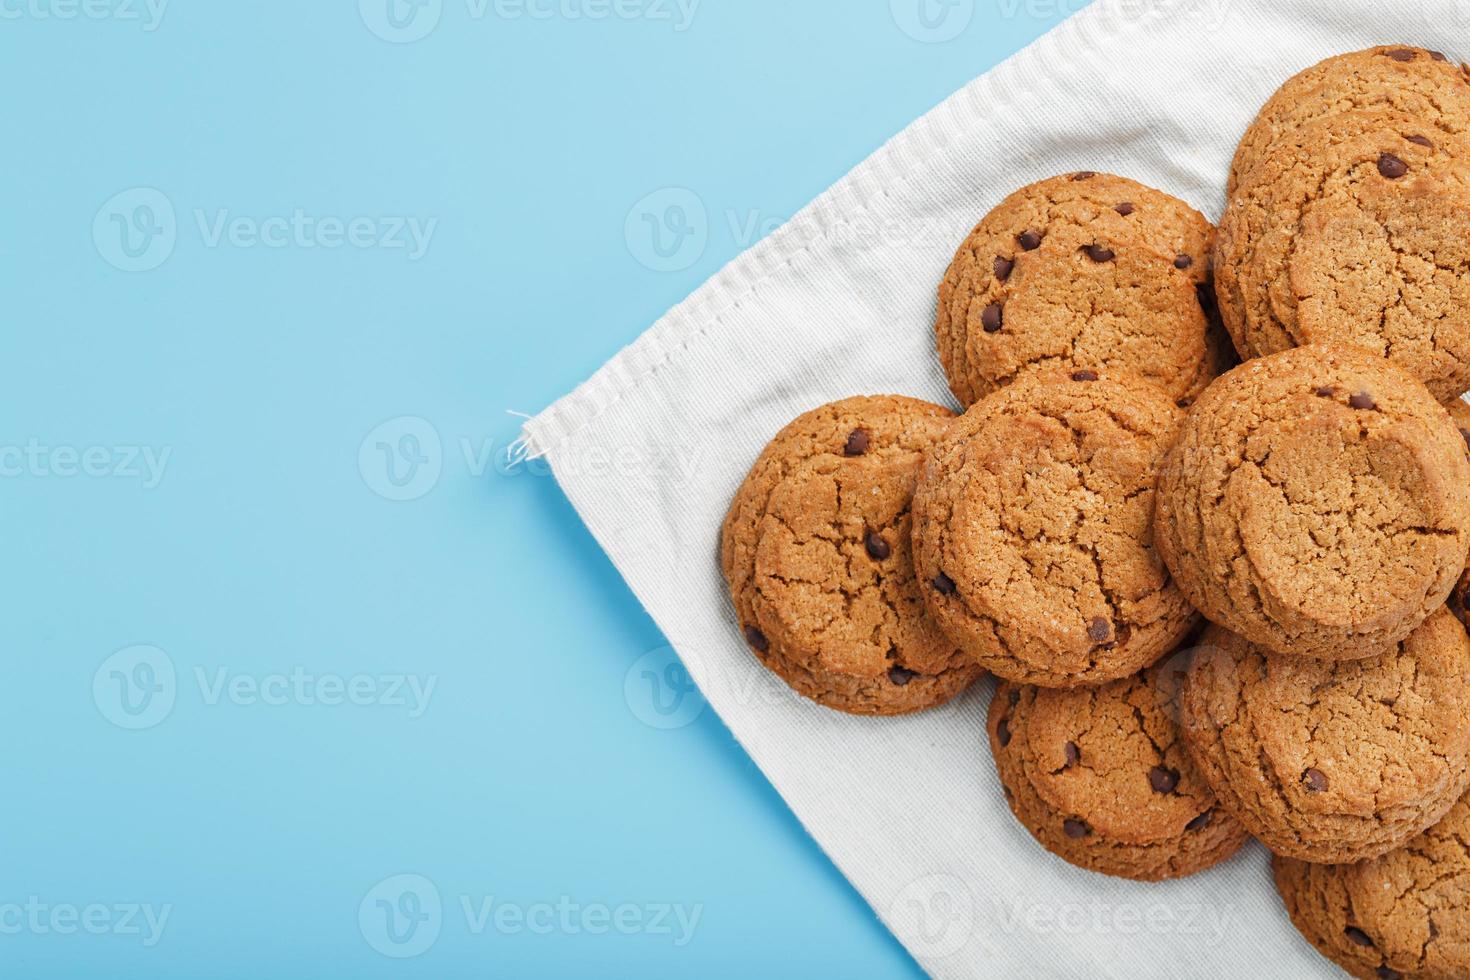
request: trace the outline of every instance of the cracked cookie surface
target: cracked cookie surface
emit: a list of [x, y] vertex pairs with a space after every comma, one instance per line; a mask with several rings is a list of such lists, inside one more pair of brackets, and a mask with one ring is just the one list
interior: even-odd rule
[[1470, 975], [1470, 799], [1461, 797], [1442, 821], [1397, 850], [1368, 862], [1344, 865], [1317, 865], [1277, 857], [1272, 863], [1276, 884], [1295, 927], [1323, 954], [1359, 980], [1459, 980]]
[[1338, 113], [1308, 125], [1272, 147], [1231, 200], [1222, 220], [1216, 258], [1216, 290], [1222, 318], [1242, 356], [1248, 358], [1313, 343], [1350, 343], [1392, 360], [1425, 383], [1439, 400], [1448, 401], [1470, 388], [1470, 221], [1470, 138], [1432, 131], [1417, 117], [1362, 111]]
[[1335, 660], [1371, 656], [1401, 641], [1446, 600], [1470, 552], [1470, 462], [1463, 437], [1424, 387], [1384, 360], [1352, 347], [1299, 348], [1247, 362], [1218, 380], [1196, 403], [1162, 469], [1155, 529], [1158, 549], [1185, 595], [1206, 617], [1277, 653]]
[[900, 714], [939, 705], [968, 687], [982, 672], [944, 636], [926, 614], [913, 572], [910, 547], [911, 499], [923, 453], [941, 436], [954, 415], [940, 406], [898, 396], [849, 398], [806, 413], [785, 427], [762, 453], [736, 495], [721, 532], [721, 564], [746, 641], [759, 660], [804, 696], [835, 709], [861, 714]]
[[1470, 73], [1440, 52], [1400, 45], [1388, 45], [1331, 57], [1293, 76], [1268, 100], [1241, 140], [1232, 164], [1227, 189], [1232, 196], [1258, 161], [1280, 141], [1291, 138], [1298, 129], [1340, 112], [1371, 109], [1417, 116], [1431, 132], [1459, 134], [1470, 128]]
[[1095, 688], [1051, 690], [1000, 682], [987, 721], [990, 745], [1009, 804], [1016, 817], [1044, 847], [1076, 866], [1110, 875], [1150, 881], [1187, 876], [1217, 864], [1234, 854], [1248, 837], [1238, 822], [1217, 807], [1213, 791], [1195, 771], [1186, 753], [1174, 715], [1177, 692], [1172, 670], [1166, 666]]
[[1235, 355], [1201, 303], [1199, 289], [1210, 281], [1214, 229], [1201, 214], [1175, 198], [1123, 177], [1085, 172], [1056, 177], [1019, 189], [1004, 200], [979, 223], [957, 252], [941, 283], [936, 324], [937, 347], [954, 395], [966, 407], [1027, 372], [1048, 368], [1129, 368], [1164, 389], [1174, 399], [1188, 403]]
[[1195, 649], [1183, 689], [1181, 724], [1191, 757], [1223, 806], [1274, 853], [1316, 863], [1345, 863], [1376, 857], [1402, 844], [1441, 818], [1470, 785], [1470, 637], [1452, 613], [1442, 608], [1392, 651], [1367, 660], [1331, 662], [1270, 656], [1244, 639], [1218, 627], [1208, 629]]
[[1157, 389], [1126, 373], [1115, 376], [1083, 371], [1032, 374], [986, 398], [957, 420], [928, 456], [914, 500], [914, 563], [926, 602], [940, 627], [982, 666], [1005, 679], [1049, 687], [1097, 685], [1133, 674], [1172, 650], [1196, 622], [1197, 615], [1171, 581], [1152, 545], [1153, 500], [1158, 467], [1178, 428], [1183, 413]]

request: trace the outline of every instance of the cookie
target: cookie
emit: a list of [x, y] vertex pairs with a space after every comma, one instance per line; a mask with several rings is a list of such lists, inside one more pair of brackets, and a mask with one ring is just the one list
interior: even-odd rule
[[952, 425], [927, 458], [914, 500], [914, 563], [928, 607], [941, 628], [978, 663], [1007, 680], [1050, 687], [1097, 685], [1136, 673], [1174, 648], [1196, 621], [1196, 614], [1167, 574], [1152, 545], [1153, 498], [1157, 469], [1178, 428], [1183, 413], [1156, 388], [1129, 374], [1109, 375], [1080, 371], [1032, 373], [978, 403]]
[[1013, 192], [980, 222], [957, 252], [940, 286], [936, 331], [940, 357], [955, 396], [966, 407], [1030, 371], [1049, 368], [1130, 369], [1164, 389], [1172, 399], [1188, 402], [1221, 370], [1220, 360], [1231, 353], [1213, 335], [1198, 290], [1209, 282], [1214, 229], [1203, 216], [1183, 202], [1126, 178], [1085, 172], [1048, 179]]
[[1151, 881], [1187, 876], [1212, 866], [1234, 854], [1248, 837], [1238, 822], [1216, 807], [1214, 793], [1193, 769], [1171, 713], [1175, 691], [1169, 670], [1152, 670], [1102, 686], [1062, 691], [1001, 683], [991, 704], [988, 721], [989, 741], [1007, 799], [1015, 816], [1045, 848], [1074, 865], [1113, 876]]
[[1219, 379], [1196, 403], [1164, 465], [1158, 487], [1157, 547], [1183, 593], [1207, 618], [1276, 653], [1336, 660], [1372, 656], [1400, 642], [1446, 600], [1470, 553], [1470, 463], [1463, 438], [1424, 386], [1381, 358], [1348, 346], [1303, 347], [1247, 362]]
[[1341, 112], [1306, 126], [1270, 148], [1232, 198], [1222, 220], [1216, 258], [1216, 289], [1222, 318], [1243, 358], [1251, 358], [1311, 343], [1350, 343], [1390, 359], [1426, 384], [1438, 400], [1448, 401], [1470, 388], [1470, 277], [1463, 274], [1470, 260], [1470, 138], [1438, 132], [1417, 118], [1378, 111]]
[[1436, 131], [1459, 135], [1470, 128], [1470, 74], [1442, 53], [1404, 46], [1380, 46], [1327, 59], [1291, 78], [1270, 98], [1242, 138], [1231, 167], [1227, 190], [1232, 195], [1258, 160], [1299, 129], [1332, 114], [1356, 110], [1374, 110], [1403, 113], [1421, 119], [1431, 138]]
[[829, 707], [856, 714], [893, 715], [925, 709], [949, 701], [982, 673], [928, 618], [911, 566], [909, 506], [922, 455], [944, 432], [953, 414], [937, 405], [898, 396], [855, 397], [824, 406], [793, 420], [765, 449], [736, 494], [721, 534], [721, 563], [745, 640], [757, 657], [799, 693]]
[[1242, 638], [1216, 626], [1206, 631], [1196, 648], [1184, 685], [1181, 724], [1191, 757], [1225, 809], [1276, 854], [1316, 863], [1344, 863], [1377, 857], [1399, 846], [1440, 819], [1470, 785], [1470, 637], [1461, 623], [1443, 607], [1394, 649], [1373, 659], [1334, 662], [1271, 656]]
[[1276, 885], [1294, 925], [1323, 954], [1359, 980], [1448, 980], [1470, 976], [1470, 806], [1470, 798], [1460, 798], [1443, 820], [1402, 848], [1371, 861], [1345, 865], [1319, 865], [1276, 857], [1273, 868]]

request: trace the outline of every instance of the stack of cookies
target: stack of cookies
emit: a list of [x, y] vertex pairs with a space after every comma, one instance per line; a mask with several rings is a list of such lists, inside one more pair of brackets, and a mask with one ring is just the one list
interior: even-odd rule
[[722, 531], [721, 561], [743, 637], [755, 656], [805, 697], [849, 713], [892, 716], [942, 705], [988, 673], [998, 678], [987, 721], [990, 745], [1011, 811], [1046, 849], [1082, 868], [1142, 881], [1179, 877], [1219, 864], [1254, 836], [1275, 854], [1276, 879], [1293, 921], [1315, 946], [1357, 977], [1470, 977], [1470, 408], [1457, 400], [1470, 386], [1470, 70], [1421, 49], [1385, 46], [1328, 60], [1286, 83], [1245, 135], [1231, 170], [1228, 206], [1219, 231], [1186, 203], [1122, 177], [1083, 171], [1020, 188], [984, 217], [960, 247], [938, 290], [938, 355], [963, 413], [901, 396], [852, 397], [796, 418], [765, 449], [737, 493]]

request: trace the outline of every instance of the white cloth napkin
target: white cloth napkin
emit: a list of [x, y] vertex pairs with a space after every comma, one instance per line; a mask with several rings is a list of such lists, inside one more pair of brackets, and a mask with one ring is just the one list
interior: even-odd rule
[[[802, 410], [851, 394], [895, 392], [952, 404], [934, 349], [932, 330], [937, 284], [958, 243], [982, 214], [1020, 184], [1078, 168], [1116, 172], [1171, 192], [1218, 219], [1229, 160], [1240, 135], [1261, 104], [1287, 76], [1327, 56], [1380, 43], [1410, 43], [1464, 56], [1469, 0], [1099, 0], [917, 121], [785, 225], [723, 269], [586, 382], [526, 425], [529, 450], [546, 457], [567, 496], [667, 637], [700, 690], [822, 847], [928, 972], [935, 977], [1341, 977], [1291, 927], [1270, 881], [1268, 855], [1255, 844], [1220, 868], [1159, 886], [1125, 882], [1075, 869], [1042, 850], [1007, 812], [983, 735], [988, 682], [944, 709], [900, 719], [859, 719], [802, 702], [757, 666], [740, 637], [716, 563], [717, 532], [731, 495], [768, 438]], [[997, 0], [1020, 10], [1032, 0]]]

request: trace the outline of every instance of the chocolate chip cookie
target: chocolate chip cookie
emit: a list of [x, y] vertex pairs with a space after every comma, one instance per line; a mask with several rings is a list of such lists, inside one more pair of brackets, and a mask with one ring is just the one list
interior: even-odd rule
[[1370, 110], [1401, 113], [1419, 118], [1431, 139], [1437, 133], [1461, 134], [1470, 129], [1470, 73], [1442, 53], [1393, 44], [1332, 57], [1294, 76], [1267, 102], [1240, 142], [1229, 175], [1228, 192], [1232, 195], [1255, 164], [1285, 138], [1291, 138], [1297, 130], [1330, 115], [1345, 111]]
[[1247, 362], [1219, 379], [1196, 403], [1164, 465], [1159, 484], [1155, 541], [1181, 591], [1206, 617], [1277, 653], [1335, 660], [1371, 656], [1400, 642], [1446, 600], [1470, 553], [1470, 463], [1463, 438], [1424, 386], [1381, 358], [1351, 347], [1319, 346], [1295, 349]]
[[1126, 878], [1153, 881], [1186, 876], [1212, 866], [1232, 855], [1248, 838], [1240, 824], [1215, 805], [1214, 793], [1196, 772], [1187, 755], [1171, 712], [1176, 691], [1170, 670], [1152, 670], [1099, 687], [1063, 691], [1001, 683], [992, 702], [988, 722], [990, 744], [1012, 812], [1044, 847], [1078, 867]]
[[1083, 172], [1049, 179], [1017, 190], [987, 215], [959, 248], [940, 286], [936, 332], [940, 356], [954, 394], [966, 407], [1029, 371], [1048, 368], [1128, 368], [1164, 389], [1171, 398], [1187, 403], [1220, 371], [1233, 352], [1212, 329], [1198, 292], [1209, 282], [1214, 229], [1202, 215], [1179, 200], [1120, 176]]
[[1110, 375], [1084, 369], [1068, 373], [1046, 371], [1030, 374], [983, 400], [956, 421], [928, 456], [914, 500], [914, 563], [927, 604], [940, 627], [977, 662], [1005, 679], [1049, 687], [1097, 685], [1134, 674], [1175, 647], [1196, 622], [1196, 614], [1168, 576], [1152, 545], [1153, 496], [1158, 467], [1178, 428], [1183, 413], [1156, 388], [1128, 374]]
[[1340, 112], [1309, 124], [1270, 148], [1232, 198], [1221, 224], [1216, 260], [1217, 294], [1223, 320], [1243, 358], [1259, 356], [1310, 343], [1351, 343], [1391, 360], [1425, 383], [1439, 400], [1448, 401], [1470, 388], [1470, 221], [1470, 138], [1436, 131], [1420, 118], [1381, 111]]
[[1368, 862], [1342, 865], [1311, 864], [1278, 857], [1272, 862], [1276, 884], [1295, 926], [1323, 954], [1359, 980], [1445, 980], [1470, 976], [1470, 839], [1470, 798], [1461, 798], [1443, 820], [1401, 848]]
[[940, 406], [898, 396], [848, 398], [804, 414], [780, 432], [761, 455], [735, 496], [721, 533], [721, 564], [746, 642], [760, 660], [801, 694], [830, 707], [856, 714], [892, 715], [915, 711], [944, 703], [972, 683], [982, 672], [944, 636], [926, 614], [910, 558], [911, 498], [922, 455], [944, 432], [953, 414]]
[[1181, 722], [1190, 755], [1224, 808], [1276, 854], [1318, 863], [1343, 863], [1373, 858], [1399, 846], [1441, 818], [1470, 785], [1470, 634], [1443, 606], [1391, 652], [1366, 660], [1334, 662], [1270, 656], [1246, 640], [1216, 626], [1206, 631], [1195, 651], [1184, 685]]

